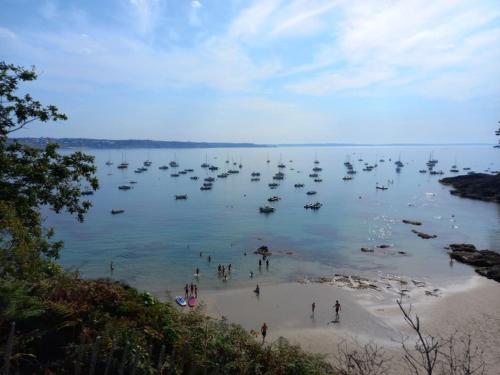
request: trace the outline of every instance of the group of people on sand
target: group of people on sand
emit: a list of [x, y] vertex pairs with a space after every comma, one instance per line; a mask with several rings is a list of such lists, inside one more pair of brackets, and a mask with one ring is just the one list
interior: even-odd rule
[[195, 296], [193, 297], [197, 298], [198, 292], [198, 288], [197, 284], [191, 283], [189, 284], [185, 284], [184, 290], [186, 299], [190, 296]]
[[[337, 299], [335, 303], [333, 306], [332, 306], [335, 312], [335, 318], [334, 322], [339, 322], [340, 320], [340, 312], [342, 309], [341, 305]], [[267, 324], [264, 322], [261, 327], [262, 343], [264, 343], [267, 334], [268, 328]], [[312, 301], [311, 309], [312, 307], [312, 314], [314, 314], [316, 307], [316, 303]], [[258, 284], [255, 290], [255, 291], [258, 295], [259, 288]]]

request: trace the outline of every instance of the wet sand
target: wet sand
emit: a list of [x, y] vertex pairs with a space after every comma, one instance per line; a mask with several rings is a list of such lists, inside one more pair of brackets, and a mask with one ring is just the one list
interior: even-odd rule
[[[361, 343], [371, 340], [383, 346], [391, 356], [395, 358], [395, 368], [400, 366], [400, 340], [403, 335], [408, 333], [401, 314], [396, 304], [396, 295], [384, 291], [366, 290], [354, 290], [326, 284], [310, 283], [284, 283], [282, 284], [261, 286], [260, 296], [256, 296], [252, 288], [247, 288], [205, 292], [201, 299], [208, 314], [215, 317], [225, 317], [231, 322], [239, 323], [247, 329], [259, 332], [263, 321], [269, 326], [268, 341], [274, 340], [281, 336], [301, 345], [304, 349], [325, 354], [329, 360], [333, 360], [337, 344], [342, 339], [355, 337]], [[500, 373], [500, 284], [478, 276], [474, 276], [464, 284], [453, 286], [443, 290], [439, 297], [427, 296], [419, 290], [410, 293], [404, 302], [412, 304], [414, 310], [420, 317], [425, 330], [446, 336], [458, 329], [473, 334], [476, 339], [484, 345], [485, 352], [492, 374]], [[333, 306], [336, 300], [340, 301], [342, 308], [339, 322], [334, 322]], [[316, 309], [313, 315], [311, 311], [311, 303], [316, 301]], [[394, 371], [401, 373], [401, 369]]]

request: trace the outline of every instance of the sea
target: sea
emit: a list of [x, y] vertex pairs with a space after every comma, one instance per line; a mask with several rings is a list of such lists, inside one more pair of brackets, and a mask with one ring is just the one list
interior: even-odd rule
[[[455, 163], [461, 175], [471, 171], [489, 173], [500, 170], [500, 151], [489, 146], [334, 146], [330, 147], [273, 147], [253, 148], [80, 150], [95, 156], [100, 189], [85, 198], [93, 202], [83, 224], [67, 213], [58, 214], [44, 208], [45, 225], [55, 228], [57, 238], [65, 242], [59, 261], [64, 267], [89, 278], [109, 277], [159, 295], [180, 292], [185, 284], [195, 281], [203, 289], [223, 289], [333, 275], [337, 273], [370, 277], [393, 275], [427, 281], [434, 285], [445, 286], [463, 282], [475, 273], [471, 267], [451, 262], [444, 247], [452, 243], [471, 243], [482, 249], [500, 249], [500, 204], [461, 198], [450, 194], [450, 187], [439, 183], [440, 178], [457, 174], [449, 171]], [[258, 265], [259, 257], [253, 252], [263, 244], [272, 252], [268, 267]], [[430, 158], [438, 160], [434, 169], [444, 171], [442, 176], [419, 172]], [[218, 264], [231, 267], [231, 274], [225, 282], [217, 271]], [[215, 177], [212, 190], [202, 192], [200, 188], [207, 177]], [[345, 162], [350, 162], [357, 172], [351, 180], [342, 180], [347, 175]], [[432, 239], [420, 239], [411, 229], [438, 236]], [[314, 167], [320, 167], [320, 183], [309, 177]], [[153, 164], [142, 173], [133, 172], [148, 160]], [[317, 202], [323, 204], [319, 210], [305, 209], [304, 205]], [[260, 213], [258, 208], [267, 205], [274, 207], [274, 213]], [[421, 227], [404, 224], [403, 219], [421, 221]], [[179, 168], [158, 169], [172, 161], [177, 161]], [[224, 178], [216, 176], [231, 169], [239, 171]], [[205, 162], [219, 168], [216, 172], [200, 166]], [[260, 172], [260, 181], [251, 181], [251, 172]], [[123, 160], [130, 164], [127, 170], [116, 168]], [[194, 169], [175, 178], [170, 175], [185, 169]], [[280, 170], [285, 179], [276, 181], [272, 177]], [[111, 215], [111, 209], [124, 209], [122, 214]], [[399, 160], [405, 165], [397, 172], [395, 162]], [[131, 190], [118, 190], [119, 185], [130, 185]], [[266, 200], [277, 195], [281, 200], [271, 203]], [[280, 185], [273, 190], [267, 185], [277, 181]], [[186, 200], [175, 199], [175, 195], [188, 195]], [[363, 171], [366, 164], [374, 166], [371, 171]], [[362, 248], [373, 248], [374, 252], [362, 252]], [[295, 188], [294, 184], [304, 184], [304, 188]], [[307, 195], [306, 191], [316, 191], [315, 195]], [[200, 276], [195, 278], [196, 268]]]

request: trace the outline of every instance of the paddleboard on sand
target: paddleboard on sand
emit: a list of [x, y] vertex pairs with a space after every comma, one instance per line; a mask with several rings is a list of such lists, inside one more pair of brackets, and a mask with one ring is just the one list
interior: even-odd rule
[[178, 305], [182, 306], [186, 306], [186, 302], [184, 298], [185, 297], [179, 296], [178, 295], [175, 299]]
[[188, 299], [188, 303], [189, 307], [194, 307], [196, 305], [197, 301], [198, 300], [194, 297], [192, 296]]

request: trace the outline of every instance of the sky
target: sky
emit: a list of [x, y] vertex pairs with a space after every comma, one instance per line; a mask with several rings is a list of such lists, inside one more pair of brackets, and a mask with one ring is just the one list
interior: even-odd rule
[[68, 122], [48, 125], [33, 124], [15, 135], [31, 136], [272, 143], [494, 143], [500, 112], [500, 1], [474, 0], [363, 0], [260, 0], [252, 1], [230, 0], [0, 0], [0, 60], [19, 65], [36, 67], [40, 79], [21, 88], [47, 104], [54, 104], [69, 117]]

